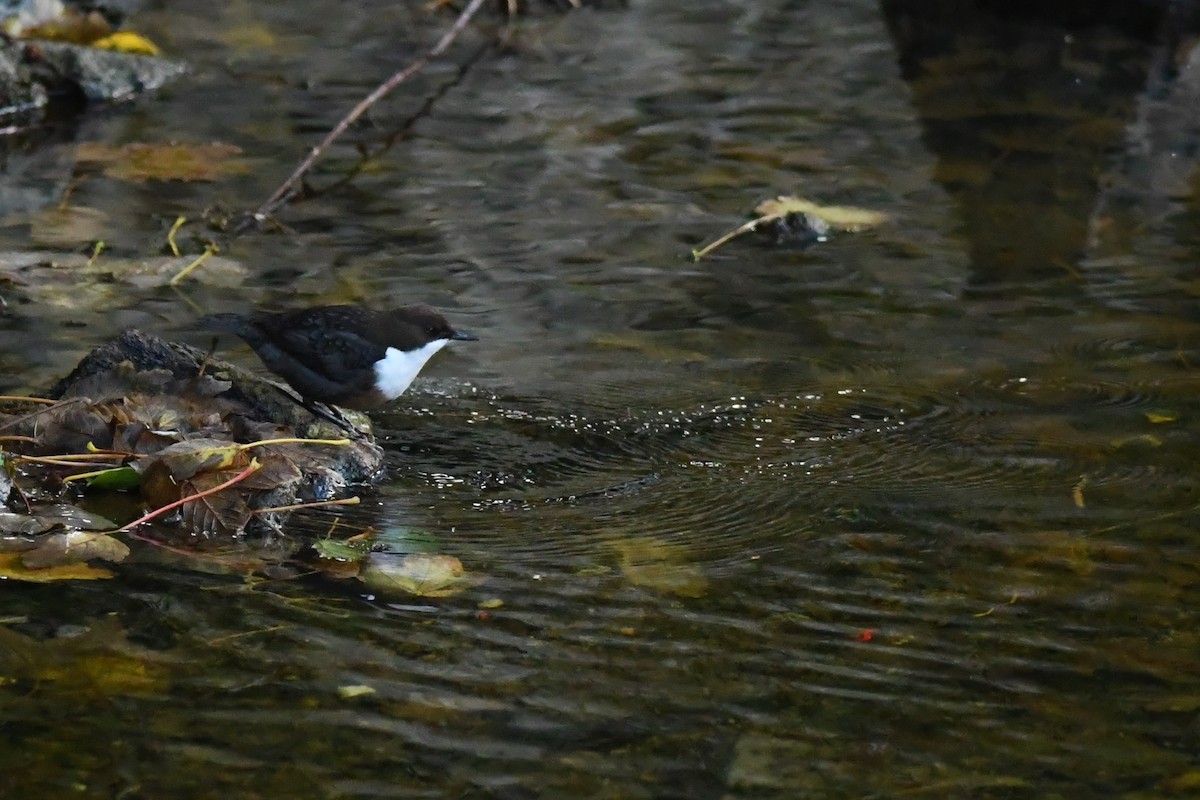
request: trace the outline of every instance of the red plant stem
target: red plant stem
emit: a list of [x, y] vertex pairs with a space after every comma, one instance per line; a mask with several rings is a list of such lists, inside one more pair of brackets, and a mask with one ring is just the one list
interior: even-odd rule
[[261, 222], [276, 208], [285, 202], [289, 192], [322, 156], [329, 146], [372, 106], [392, 91], [400, 84], [425, 67], [430, 61], [443, 53], [457, 37], [482, 5], [485, 0], [472, 0], [443, 37], [424, 55], [386, 80], [362, 100], [333, 128], [268, 200], [261, 205], [253, 216]]
[[245, 479], [262, 467], [258, 461], [252, 461], [250, 465], [237, 475], [225, 482], [209, 489], [186, 497], [149, 512], [141, 517], [119, 528], [115, 532], [125, 532], [130, 530], [134, 527], [171, 511], [189, 502], [206, 497], [221, 491]]

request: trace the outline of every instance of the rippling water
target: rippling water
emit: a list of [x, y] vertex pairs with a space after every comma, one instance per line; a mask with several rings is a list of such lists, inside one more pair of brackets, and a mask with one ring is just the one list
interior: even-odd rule
[[[0, 597], [1, 794], [16, 797], [1186, 797], [1200, 783], [1197, 495], [1196, 213], [1189, 181], [1187, 20], [1154, 15], [1097, 26], [890, 0], [875, 3], [659, 4], [529, 18], [352, 185], [283, 212], [287, 233], [242, 237], [227, 250], [251, 275], [236, 293], [197, 281], [177, 292], [101, 283], [105, 308], [31, 301], [0, 283], [5, 391], [32, 390], [68, 370], [87, 347], [130, 325], [184, 338], [196, 310], [354, 299], [434, 302], [482, 341], [442, 353], [404, 401], [374, 416], [388, 450], [389, 478], [351, 512], [309, 514], [288, 531], [297, 540], [372, 527], [394, 547], [412, 539], [464, 562], [471, 588], [445, 599], [369, 593], [357, 582], [243, 566], [290, 543], [239, 543], [221, 568], [140, 549], [111, 582], [6, 586]], [[156, 253], [175, 214], [255, 206], [335, 117], [448, 24], [414, 7], [366, 3], [332, 15], [306, 5], [147, 8], [138, 26], [197, 68], [194, 79], [154, 98], [92, 114], [79, 125], [79, 141], [222, 141], [242, 146], [255, 171], [215, 183], [128, 182], [75, 174], [69, 202], [106, 213], [116, 257]], [[884, 211], [889, 224], [801, 251], [744, 239], [695, 264], [688, 251], [738, 224], [757, 201], [783, 192]], [[453, 70], [443, 65], [396, 94], [354, 136], [378, 142]], [[29, 219], [13, 213], [0, 228], [5, 250], [28, 248]], [[349, 143], [332, 154], [322, 186], [356, 158]], [[14, 153], [11, 181], [45, 163]]]

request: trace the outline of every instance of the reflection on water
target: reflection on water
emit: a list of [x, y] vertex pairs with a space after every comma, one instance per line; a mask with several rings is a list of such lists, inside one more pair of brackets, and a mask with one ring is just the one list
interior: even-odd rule
[[[4, 796], [605, 797], [1183, 796], [1196, 785], [1197, 686], [1196, 365], [1191, 195], [1144, 180], [1163, 160], [1130, 144], [1139, 121], [1166, 120], [1174, 85], [1161, 66], [1181, 62], [1185, 20], [1155, 14], [1138, 27], [979, 13], [946, 29], [940, 4], [855, 3], [656, 6], [526, 20], [510, 53], [479, 66], [399, 147], [349, 188], [288, 211], [292, 234], [243, 238], [227, 252], [255, 275], [238, 297], [198, 281], [181, 294], [130, 287], [111, 309], [34, 309], [14, 288], [0, 330], [10, 388], [34, 386], [69, 367], [88, 344], [131, 324], [183, 336], [194, 310], [366, 298], [445, 305], [484, 341], [441, 358], [403, 403], [379, 415], [391, 476], [356, 510], [298, 521], [298, 536], [375, 527], [389, 544], [413, 539], [461, 559], [476, 582], [445, 600], [366, 594], [359, 584], [289, 573], [213, 574], [143, 552], [109, 583], [6, 587], [0, 602], [0, 694], [9, 741], [0, 776]], [[82, 179], [71, 202], [107, 211], [118, 250], [154, 249], [176, 211], [258, 203], [311, 138], [397, 58], [381, 31], [404, 20], [404, 36], [431, 41], [441, 23], [419, 14], [356, 7], [342, 20], [284, 10], [203, 10], [203, 28], [152, 16], [208, 77], [151, 101], [88, 118], [78, 136], [118, 143], [155, 137], [230, 141], [264, 158], [257, 173], [216, 185], [155, 186]], [[684, 256], [766, 196], [787, 192], [887, 211], [892, 225], [801, 252], [742, 241], [695, 265]], [[252, 55], [215, 43], [255, 29], [279, 34]], [[272, 72], [299, 52], [317, 78], [300, 88]], [[22, 221], [0, 228], [6, 250], [24, 247]], [[432, 82], [393, 101], [411, 105]], [[380, 126], [404, 114], [382, 108]]]

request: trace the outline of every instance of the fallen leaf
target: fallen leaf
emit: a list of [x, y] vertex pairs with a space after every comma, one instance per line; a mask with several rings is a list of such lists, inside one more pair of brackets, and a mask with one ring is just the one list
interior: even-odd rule
[[399, 558], [394, 554], [372, 553], [362, 567], [357, 578], [369, 587], [378, 591], [398, 591], [422, 597], [444, 597], [456, 594], [469, 586], [461, 561], [454, 557], [445, 555], [411, 554]]
[[159, 48], [148, 39], [138, 34], [128, 31], [119, 31], [107, 36], [93, 41], [90, 46], [102, 49], [138, 55], [158, 56], [162, 53]]
[[21, 560], [25, 567], [38, 570], [97, 559], [113, 562], [122, 562], [130, 552], [128, 546], [113, 537], [101, 533], [78, 531], [69, 532], [49, 534], [37, 539], [37, 549], [24, 552]]
[[843, 206], [822, 206], [802, 198], [791, 196], [780, 196], [760, 203], [753, 211], [761, 217], [781, 217], [791, 214], [811, 214], [823, 220], [833, 227], [845, 231], [858, 231], [877, 226], [886, 221], [888, 217], [882, 213], [862, 208]]
[[363, 560], [369, 555], [370, 547], [367, 543], [360, 544], [331, 539], [321, 539], [312, 544], [321, 559], [333, 560], [347, 562], [355, 562]]
[[21, 562], [22, 553], [0, 553], [0, 580], [8, 579], [42, 583], [64, 580], [91, 580], [112, 578], [113, 574], [106, 570], [89, 566], [85, 563], [75, 563], [42, 569], [30, 569]]
[[114, 491], [130, 490], [139, 487], [141, 480], [141, 473], [132, 466], [123, 466], [102, 471], [85, 479], [89, 488]]

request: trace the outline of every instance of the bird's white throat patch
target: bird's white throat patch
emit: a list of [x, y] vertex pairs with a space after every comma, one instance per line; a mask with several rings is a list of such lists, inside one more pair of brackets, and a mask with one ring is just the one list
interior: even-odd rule
[[394, 399], [402, 394], [409, 386], [429, 359], [447, 343], [448, 339], [438, 339], [412, 351], [405, 351], [392, 347], [387, 348], [385, 357], [375, 363], [376, 387], [388, 400]]

